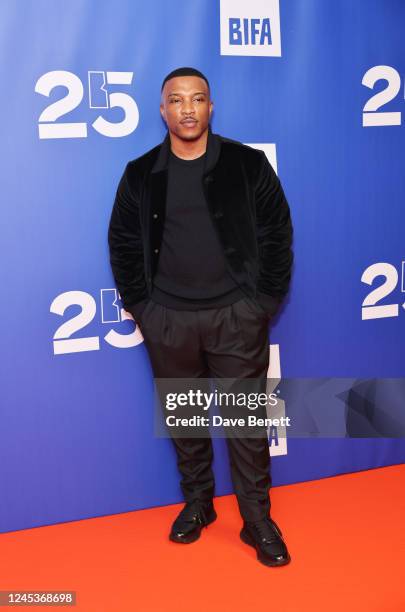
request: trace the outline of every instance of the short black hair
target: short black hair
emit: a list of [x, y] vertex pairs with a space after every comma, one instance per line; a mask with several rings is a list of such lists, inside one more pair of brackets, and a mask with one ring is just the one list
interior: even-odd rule
[[206, 81], [209, 91], [210, 87], [208, 80], [204, 74], [197, 69], [190, 67], [179, 67], [168, 74], [164, 79], [161, 88], [162, 93], [165, 83], [170, 79], [179, 76], [197, 76], [201, 78]]

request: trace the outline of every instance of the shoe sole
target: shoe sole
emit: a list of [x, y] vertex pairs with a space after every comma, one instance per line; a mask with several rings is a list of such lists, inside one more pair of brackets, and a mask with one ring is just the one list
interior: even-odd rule
[[243, 542], [248, 545], [252, 547], [256, 550], [257, 555], [257, 559], [264, 565], [273, 567], [282, 566], [287, 564], [292, 560], [288, 552], [288, 557], [279, 561], [272, 561], [262, 556], [260, 552], [257, 549], [255, 541], [242, 529], [240, 533], [240, 537]]
[[176, 543], [187, 544], [192, 543], [199, 539], [201, 534], [202, 528], [209, 525], [214, 522], [217, 518], [217, 516], [216, 511], [214, 515], [209, 521], [208, 519], [207, 525], [202, 525], [200, 531], [194, 535], [190, 536], [186, 539], [182, 538], [178, 539], [170, 533], [169, 535], [169, 539], [174, 542]]

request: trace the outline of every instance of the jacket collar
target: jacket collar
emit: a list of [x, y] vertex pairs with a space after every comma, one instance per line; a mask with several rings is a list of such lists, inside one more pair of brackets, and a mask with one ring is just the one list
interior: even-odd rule
[[[208, 124], [208, 132], [206, 153], [207, 153], [205, 161], [204, 174], [210, 171], [214, 167], [218, 160], [221, 148], [221, 137], [217, 134], [213, 133], [210, 124]], [[167, 170], [171, 145], [169, 130], [167, 133], [160, 147], [157, 158], [151, 170], [152, 173], [158, 172], [163, 170]]]

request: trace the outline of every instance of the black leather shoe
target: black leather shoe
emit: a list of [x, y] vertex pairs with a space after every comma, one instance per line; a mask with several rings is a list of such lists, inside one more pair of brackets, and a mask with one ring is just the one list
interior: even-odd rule
[[291, 558], [289, 554], [285, 543], [282, 537], [282, 533], [278, 526], [269, 516], [264, 519], [254, 522], [244, 522], [240, 535], [243, 542], [255, 548], [257, 553], [257, 557], [260, 562], [268, 566], [279, 566], [284, 565], [290, 562]]
[[200, 536], [201, 531], [204, 526], [206, 527], [216, 519], [217, 515], [212, 502], [207, 502], [196, 499], [191, 502], [187, 502], [174, 522], [169, 536], [170, 540], [179, 543], [190, 543], [196, 541]]

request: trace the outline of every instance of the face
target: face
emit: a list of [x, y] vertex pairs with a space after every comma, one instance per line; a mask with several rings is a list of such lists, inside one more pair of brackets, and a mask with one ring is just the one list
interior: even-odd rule
[[193, 140], [198, 139], [207, 128], [213, 108], [207, 84], [204, 79], [196, 76], [179, 76], [168, 80], [165, 84], [161, 97], [160, 112], [167, 125], [169, 132], [173, 133], [182, 140]]

